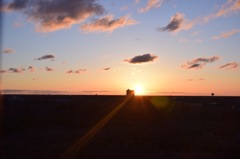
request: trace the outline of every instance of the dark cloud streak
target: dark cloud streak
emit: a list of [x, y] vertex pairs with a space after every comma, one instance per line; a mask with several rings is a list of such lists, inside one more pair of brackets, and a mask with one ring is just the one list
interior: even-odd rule
[[50, 72], [53, 71], [54, 71], [54, 69], [49, 67], [46, 67], [46, 71]]
[[183, 17], [179, 14], [178, 13], [174, 15], [171, 19], [168, 25], [164, 27], [158, 29], [158, 31], [167, 31], [169, 32], [178, 30], [180, 28], [184, 21]]
[[87, 71], [87, 69], [79, 69], [77, 70], [73, 71], [75, 70], [70, 70], [65, 73], [67, 74], [79, 74], [83, 73]]
[[54, 55], [48, 54], [50, 55], [45, 55], [34, 60], [41, 60], [50, 59], [54, 59], [56, 57]]
[[223, 65], [220, 66], [219, 69], [226, 69], [224, 70], [237, 69], [239, 66], [239, 64], [235, 62], [231, 62], [233, 63], [227, 63]]
[[110, 67], [106, 67], [108, 68], [104, 68], [102, 69], [107, 71], [110, 70]]
[[15, 50], [11, 48], [6, 48], [8, 49], [4, 49], [3, 52], [4, 53], [8, 54], [16, 52], [15, 51]]
[[87, 69], [79, 69], [74, 72], [77, 74], [79, 74], [87, 71]]
[[209, 58], [202, 57], [204, 58], [197, 58], [190, 61], [187, 61], [184, 65], [183, 63], [182, 68], [187, 69], [200, 69], [204, 67], [207, 63], [211, 63], [216, 61], [220, 59], [220, 57], [218, 56], [214, 56]]
[[21, 73], [26, 70], [23, 68], [9, 68], [8, 70], [13, 73]]
[[125, 59], [124, 61], [132, 64], [138, 64], [143, 63], [152, 62], [158, 58], [158, 57], [152, 54], [142, 54], [144, 55], [139, 55], [129, 59]]
[[0, 70], [0, 73], [5, 73], [7, 71], [3, 70]]

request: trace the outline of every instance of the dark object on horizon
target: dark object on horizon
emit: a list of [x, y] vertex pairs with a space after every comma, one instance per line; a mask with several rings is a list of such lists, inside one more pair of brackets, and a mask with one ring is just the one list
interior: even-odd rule
[[126, 91], [126, 95], [129, 96], [134, 96], [135, 95], [135, 91], [133, 90], [127, 89]]
[[214, 96], [214, 93], [211, 93], [212, 96]]

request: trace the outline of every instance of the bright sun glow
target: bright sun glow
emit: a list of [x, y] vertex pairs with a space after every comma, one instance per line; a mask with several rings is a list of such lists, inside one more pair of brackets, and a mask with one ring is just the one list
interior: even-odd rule
[[144, 90], [142, 86], [143, 85], [137, 84], [134, 86], [135, 94], [136, 95], [143, 95], [144, 94]]

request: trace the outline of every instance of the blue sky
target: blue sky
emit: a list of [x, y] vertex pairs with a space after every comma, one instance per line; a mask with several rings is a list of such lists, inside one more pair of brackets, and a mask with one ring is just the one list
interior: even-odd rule
[[10, 1], [6, 0], [1, 9], [3, 16], [2, 64], [1, 73], [2, 79], [1, 86], [3, 90], [21, 90], [54, 91], [76, 93], [105, 94], [124, 94], [127, 88], [136, 89], [136, 84], [144, 90], [142, 94], [151, 95], [156, 94], [173, 95], [209, 95], [212, 91], [217, 95], [240, 95], [240, 87], [238, 83], [240, 79], [239, 67], [240, 59], [240, 0], [185, 1], [167, 0], [125, 0], [121, 1], [107, 0], [86, 0], [70, 1], [44, 0], [22, 1], [18, 0]]

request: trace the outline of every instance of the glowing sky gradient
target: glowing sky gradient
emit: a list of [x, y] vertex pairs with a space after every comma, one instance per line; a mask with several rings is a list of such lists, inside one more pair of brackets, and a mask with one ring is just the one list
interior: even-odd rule
[[80, 0], [76, 1], [60, 0], [6, 0], [1, 9], [3, 26], [1, 59], [2, 57], [1, 76], [1, 86], [4, 94], [15, 92], [19, 93], [88, 94], [125, 94], [126, 89], [133, 89], [137, 85], [141, 86], [145, 95], [209, 95], [213, 92], [217, 95], [240, 96], [240, 0], [217, 0], [205, 1], [194, 0], [190, 1], [182, 0], [124, 0], [120, 1], [112, 0]]

